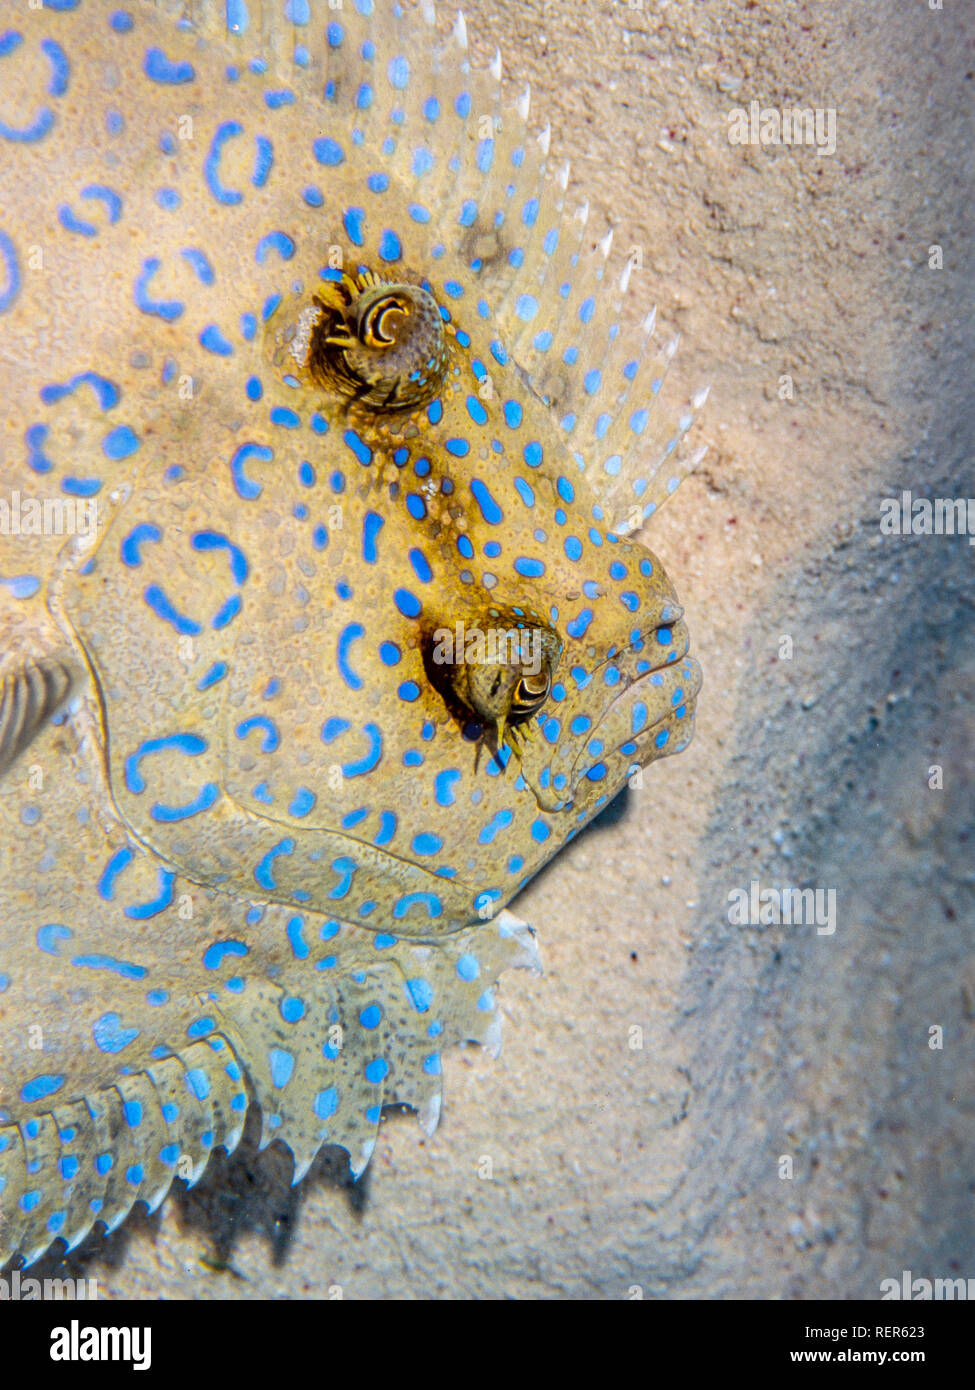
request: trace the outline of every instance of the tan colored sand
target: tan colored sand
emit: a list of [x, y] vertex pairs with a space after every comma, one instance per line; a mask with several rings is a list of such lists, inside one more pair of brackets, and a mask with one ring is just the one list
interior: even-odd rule
[[[680, 758], [652, 767], [642, 788], [562, 855], [514, 905], [538, 929], [547, 975], [505, 977], [506, 1045], [500, 1060], [459, 1052], [446, 1063], [446, 1117], [431, 1141], [407, 1118], [386, 1123], [368, 1179], [350, 1194], [324, 1159], [295, 1193], [282, 1155], [249, 1151], [217, 1165], [204, 1189], [168, 1202], [160, 1217], [133, 1221], [94, 1255], [73, 1261], [113, 1296], [213, 1297], [508, 1297], [875, 1296], [885, 1275], [975, 1276], [970, 1186], [975, 972], [972, 965], [973, 555], [965, 541], [880, 539], [879, 500], [904, 488], [972, 495], [972, 123], [975, 16], [963, 6], [859, 0], [836, 4], [699, 0], [696, 4], [472, 0], [467, 12], [478, 54], [501, 47], [514, 91], [530, 79], [557, 149], [572, 156], [574, 185], [591, 198], [593, 238], [613, 224], [620, 250], [643, 249], [633, 314], [653, 303], [684, 338], [675, 373], [684, 392], [713, 383], [702, 432], [711, 453], [649, 534], [678, 586], [706, 678], [695, 744]], [[807, 927], [755, 930], [729, 926], [726, 895], [751, 879], [836, 889], [839, 921], [833, 937]], [[750, 102], [836, 108], [837, 153], [731, 146], [727, 111]], [[944, 791], [927, 790], [927, 768], [944, 765]], [[945, 270], [928, 270], [928, 245], [943, 245]], [[792, 661], [777, 660], [783, 635], [793, 639]], [[942, 1050], [928, 1046], [933, 1025], [945, 1030]]]

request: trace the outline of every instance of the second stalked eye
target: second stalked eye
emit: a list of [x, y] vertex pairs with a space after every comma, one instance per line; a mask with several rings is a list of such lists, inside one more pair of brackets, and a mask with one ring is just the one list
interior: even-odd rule
[[317, 292], [313, 302], [318, 312], [308, 334], [306, 366], [312, 377], [321, 385], [362, 406], [389, 412], [419, 409], [435, 398], [442, 388], [448, 362], [443, 323], [436, 301], [428, 292], [413, 284], [389, 282], [368, 269], [352, 275], [346, 273]]
[[459, 719], [479, 723], [486, 735], [489, 746], [495, 750], [542, 708], [549, 697], [562, 649], [562, 642], [551, 627], [526, 609], [503, 609], [491, 607], [479, 621], [461, 621], [434, 631], [425, 662], [430, 680]]

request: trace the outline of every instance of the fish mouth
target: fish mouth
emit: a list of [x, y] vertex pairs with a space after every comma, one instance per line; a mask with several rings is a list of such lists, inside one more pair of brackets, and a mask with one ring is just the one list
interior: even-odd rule
[[645, 657], [646, 641], [628, 651], [624, 662], [615, 663], [621, 668], [622, 688], [604, 711], [572, 765], [568, 780], [574, 802], [589, 789], [595, 797], [614, 791], [637, 769], [658, 758], [683, 751], [692, 738], [694, 722], [694, 704], [703, 680], [699, 663], [688, 655], [688, 633], [680, 620], [672, 624], [672, 654], [656, 666], [649, 666]]

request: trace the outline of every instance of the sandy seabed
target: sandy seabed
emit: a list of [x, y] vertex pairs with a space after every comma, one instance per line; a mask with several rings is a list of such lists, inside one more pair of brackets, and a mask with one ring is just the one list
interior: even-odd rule
[[[535, 111], [553, 122], [553, 150], [572, 158], [573, 188], [591, 199], [593, 240], [613, 225], [618, 249], [643, 253], [631, 298], [634, 317], [656, 301], [662, 323], [683, 335], [668, 394], [713, 388], [699, 431], [709, 455], [646, 535], [677, 585], [705, 677], [694, 744], [680, 758], [658, 763], [513, 904], [537, 929], [547, 974], [504, 976], [505, 1050], [496, 1062], [471, 1048], [446, 1059], [445, 1117], [432, 1140], [407, 1118], [385, 1124], [368, 1177], [351, 1189], [327, 1154], [293, 1191], [289, 1155], [248, 1145], [211, 1165], [207, 1181], [57, 1267], [98, 1279], [101, 1296], [514, 1298], [878, 1297], [884, 1277], [975, 1277], [973, 1200], [975, 648], [975, 551], [965, 537], [882, 535], [883, 498], [973, 496], [975, 11], [962, 5], [853, 0], [845, 3], [469, 0], [473, 52], [485, 63], [498, 45], [513, 94], [531, 81]], [[800, 106], [836, 112], [836, 150], [732, 143], [728, 113], [757, 101], [761, 110]], [[835, 896], [834, 928], [732, 925], [728, 895], [757, 881], [762, 888], [810, 887]]]

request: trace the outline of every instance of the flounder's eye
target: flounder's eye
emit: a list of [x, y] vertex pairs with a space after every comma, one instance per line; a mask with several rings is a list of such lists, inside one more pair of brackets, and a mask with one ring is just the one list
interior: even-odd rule
[[329, 282], [315, 297], [316, 318], [308, 336], [306, 366], [313, 377], [323, 386], [365, 406], [384, 411], [414, 410], [427, 404], [441, 392], [448, 364], [443, 322], [436, 302], [428, 292], [415, 285], [386, 282], [372, 271], [362, 271], [356, 275], [343, 274], [340, 281]]
[[487, 734], [492, 746], [499, 747], [511, 731], [535, 716], [550, 696], [556, 668], [561, 656], [562, 642], [552, 628], [526, 610], [490, 609], [481, 625], [459, 622], [452, 628], [436, 629], [427, 658], [428, 677], [454, 713], [466, 722], [475, 721]]

